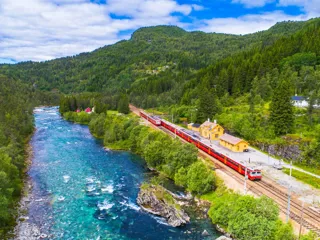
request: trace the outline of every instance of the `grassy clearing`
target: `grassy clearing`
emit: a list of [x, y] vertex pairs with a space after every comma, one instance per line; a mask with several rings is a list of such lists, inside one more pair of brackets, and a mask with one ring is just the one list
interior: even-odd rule
[[[320, 189], [320, 179], [312, 176], [308, 174], [298, 171], [294, 169], [292, 169], [292, 176], [298, 180], [302, 182], [310, 185], [314, 187], [315, 188]], [[290, 170], [289, 168], [285, 168], [284, 167], [283, 172], [289, 175], [290, 174]]]
[[108, 115], [118, 114], [118, 111], [112, 110], [108, 110], [107, 112], [107, 116]]
[[320, 168], [318, 167], [312, 167], [300, 164], [294, 164], [294, 166], [298, 167], [304, 170], [314, 174], [320, 175]]
[[129, 143], [128, 140], [121, 140], [123, 141], [119, 141], [114, 143], [110, 143], [104, 144], [105, 146], [106, 147], [113, 150], [122, 150], [126, 151], [131, 150], [128, 147]]
[[162, 115], [165, 113], [156, 109], [151, 109], [153, 108], [145, 110], [146, 112], [151, 113], [157, 115]]

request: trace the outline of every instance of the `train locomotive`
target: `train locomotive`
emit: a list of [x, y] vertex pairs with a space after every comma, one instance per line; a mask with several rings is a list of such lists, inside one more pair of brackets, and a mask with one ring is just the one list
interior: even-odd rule
[[189, 131], [185, 129], [179, 127], [167, 121], [156, 116], [150, 115], [140, 110], [140, 116], [144, 118], [156, 126], [161, 126], [167, 129], [176, 135], [188, 142], [195, 145], [199, 149], [200, 149], [229, 167], [233, 169], [243, 175], [247, 175], [248, 179], [253, 180], [251, 181], [257, 180], [261, 180], [262, 177], [261, 170], [248, 166], [248, 167], [241, 163], [221, 153], [216, 149], [203, 142], [200, 137], [195, 134], [193, 134]]

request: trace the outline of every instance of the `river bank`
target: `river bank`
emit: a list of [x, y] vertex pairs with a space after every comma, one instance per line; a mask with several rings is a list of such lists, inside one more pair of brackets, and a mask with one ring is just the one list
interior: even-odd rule
[[[13, 239], [20, 240], [34, 240], [38, 239], [41, 235], [39, 227], [34, 224], [30, 224], [26, 221], [30, 218], [26, 215], [28, 215], [29, 207], [30, 202], [33, 200], [31, 195], [32, 189], [32, 180], [28, 174], [28, 172], [31, 166], [33, 157], [34, 157], [34, 153], [30, 142], [32, 137], [35, 133], [35, 129], [33, 133], [30, 137], [29, 142], [26, 147], [26, 158], [25, 162], [26, 166], [24, 171], [23, 188], [21, 198], [17, 207], [18, 208], [17, 213], [18, 216], [16, 220], [16, 225], [14, 229], [13, 234], [14, 235]], [[43, 238], [47, 235], [42, 235]]]
[[[171, 138], [163, 132], [152, 129], [144, 125], [146, 124], [138, 118], [128, 115], [123, 115], [115, 114], [109, 115], [102, 114], [94, 116], [90, 121], [89, 126], [90, 130], [93, 134], [103, 138], [104, 145], [109, 147], [113, 145], [121, 146], [125, 146], [133, 152], [142, 156], [147, 164], [148, 168], [155, 170], [163, 177], [173, 179], [174, 183], [183, 187], [194, 194], [207, 201], [211, 204], [209, 215], [211, 220], [210, 225], [222, 226], [233, 238], [242, 239], [248, 239], [248, 236], [253, 236], [257, 239], [295, 239], [293, 231], [292, 225], [283, 223], [279, 218], [279, 208], [274, 201], [265, 197], [255, 198], [251, 196], [239, 194], [225, 188], [223, 184], [219, 184], [215, 175], [205, 161], [203, 162], [198, 159], [198, 153], [196, 148], [190, 144], [184, 144], [177, 140]], [[77, 118], [77, 113], [70, 113], [75, 119]], [[311, 235], [304, 239], [313, 239]]]
[[[41, 239], [41, 237], [49, 239], [95, 239], [99, 238], [118, 239], [205, 239], [201, 234], [206, 229], [212, 239], [219, 236], [209, 220], [192, 218], [191, 223], [178, 228], [174, 228], [168, 225], [164, 218], [145, 213], [136, 202], [140, 185], [144, 182], [148, 182], [154, 176], [148, 169], [143, 159], [131, 152], [104, 150], [101, 140], [96, 139], [91, 135], [87, 126], [70, 123], [62, 119], [55, 109], [46, 109], [35, 114], [36, 131], [30, 143], [33, 148], [33, 160], [29, 168], [28, 175], [32, 182], [29, 192], [20, 206], [25, 206], [29, 211], [22, 210], [19, 225], [16, 229], [20, 235], [18, 239]], [[27, 182], [24, 186], [30, 186]]]
[[[197, 149], [191, 145], [186, 145], [178, 141], [172, 139], [163, 133], [151, 129], [146, 126], [140, 124], [139, 120], [136, 116], [113, 113], [108, 115], [103, 114], [87, 115], [93, 118], [89, 121], [89, 128], [92, 135], [99, 138], [103, 138], [104, 148], [115, 150], [123, 149], [131, 151], [141, 156], [146, 161], [148, 168], [175, 182], [175, 184], [179, 185], [186, 189], [194, 195], [200, 195], [212, 191], [216, 186], [216, 180], [214, 172], [205, 164], [200, 161], [197, 156]], [[81, 113], [77, 113], [67, 112], [66, 119], [73, 122], [79, 122], [83, 118]]]

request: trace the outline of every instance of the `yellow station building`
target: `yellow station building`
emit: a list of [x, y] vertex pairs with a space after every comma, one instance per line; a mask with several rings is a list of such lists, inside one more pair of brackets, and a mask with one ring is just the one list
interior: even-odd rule
[[200, 135], [205, 138], [212, 140], [218, 140], [224, 133], [224, 128], [220, 126], [220, 125], [215, 122], [210, 122], [210, 120], [208, 120], [202, 124], [199, 129]]
[[198, 132], [199, 132], [200, 124], [193, 123], [189, 123], [191, 124], [188, 124], [188, 129]]
[[225, 147], [234, 152], [243, 152], [248, 151], [248, 149], [249, 143], [244, 140], [233, 136], [228, 134], [225, 134], [220, 137], [220, 146], [221, 144], [224, 148]]

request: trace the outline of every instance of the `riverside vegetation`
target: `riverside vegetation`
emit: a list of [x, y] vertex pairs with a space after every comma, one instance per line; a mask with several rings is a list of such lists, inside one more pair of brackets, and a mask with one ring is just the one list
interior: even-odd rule
[[[113, 149], [130, 150], [142, 156], [145, 160], [149, 168], [157, 171], [163, 176], [174, 180], [175, 184], [182, 186], [201, 199], [211, 202], [211, 207], [209, 211], [209, 216], [214, 224], [217, 224], [237, 239], [242, 240], [248, 239], [287, 240], [293, 240], [297, 239], [293, 232], [292, 225], [283, 223], [279, 218], [279, 208], [272, 200], [264, 197], [258, 198], [254, 198], [250, 196], [242, 196], [226, 189], [221, 183], [209, 166], [203, 163], [197, 156], [197, 150], [192, 144], [184, 144], [178, 140], [172, 138], [162, 132], [154, 130], [149, 127], [140, 124], [139, 119], [131, 114], [127, 115], [121, 114], [114, 112], [110, 113], [88, 114], [89, 122], [83, 118], [83, 113], [67, 112], [62, 114], [71, 120], [79, 123], [88, 124], [91, 133], [98, 138], [103, 139], [105, 146]], [[315, 235], [310, 233], [299, 239], [308, 240], [315, 239]], [[166, 198], [166, 202], [171, 202], [171, 197], [163, 193], [160, 198]], [[147, 184], [141, 187], [146, 188]]]
[[0, 75], [0, 239], [5, 239], [16, 222], [17, 211], [16, 207], [22, 193], [24, 173], [27, 164], [26, 159], [29, 154], [27, 150], [28, 142], [33, 131], [33, 107], [37, 105], [49, 103], [56, 103], [57, 99], [55, 95], [45, 93], [34, 90], [26, 84], [20, 81], [14, 81], [4, 76]]
[[[246, 139], [257, 146], [264, 145], [289, 145], [288, 138], [299, 139], [299, 154], [291, 159], [297, 164], [308, 167], [319, 167], [320, 159], [318, 155], [320, 142], [314, 131], [320, 122], [319, 111], [312, 106], [319, 100], [320, 65], [320, 42], [318, 37], [320, 30], [320, 19], [315, 18], [305, 22], [281, 22], [266, 31], [240, 36], [235, 35], [197, 32], [187, 32], [175, 26], [162, 26], [142, 28], [133, 33], [131, 39], [98, 49], [91, 53], [84, 53], [77, 56], [58, 59], [41, 63], [26, 62], [14, 65], [1, 65], [0, 72], [14, 79], [20, 79], [40, 90], [68, 93], [99, 92], [112, 105], [116, 104], [114, 100], [124, 95], [135, 105], [145, 108], [163, 108], [165, 113], [173, 114], [176, 120], [183, 119], [200, 123], [209, 118], [216, 118], [231, 132]], [[290, 98], [294, 94], [304, 95], [310, 104], [308, 109], [292, 109]]]
[[[73, 111], [72, 106], [78, 105], [82, 108], [96, 105], [97, 112], [105, 113], [104, 107], [113, 110], [119, 108], [120, 112], [128, 112], [127, 101], [144, 108], [156, 108], [167, 114], [171, 114], [175, 122], [191, 121], [200, 123], [209, 117], [217, 119], [229, 131], [236, 135], [246, 138], [251, 144], [280, 145], [289, 145], [287, 139], [297, 140], [300, 153], [291, 160], [305, 168], [318, 168], [320, 164], [320, 138], [317, 131], [320, 121], [320, 111], [312, 106], [319, 100], [320, 65], [320, 19], [312, 19], [305, 22], [281, 22], [266, 31], [240, 36], [235, 35], [197, 32], [187, 32], [175, 26], [163, 26], [142, 28], [133, 33], [131, 39], [98, 49], [94, 52], [39, 63], [27, 62], [12, 65], [8, 64], [0, 65], [1, 82], [0, 147], [9, 157], [2, 157], [9, 163], [9, 168], [0, 166], [3, 178], [1, 189], [0, 210], [2, 208], [0, 226], [3, 230], [12, 225], [14, 213], [12, 209], [20, 194], [24, 155], [25, 140], [32, 131], [31, 105], [39, 99], [38, 104], [53, 103], [57, 94], [86, 95], [86, 99], [81, 97], [75, 103], [74, 99], [63, 105], [67, 111]], [[306, 109], [293, 109], [289, 98], [296, 93], [307, 97], [310, 107]], [[185, 174], [194, 163], [187, 167], [183, 166], [177, 169], [163, 160], [157, 167], [169, 174]], [[113, 144], [123, 144], [129, 139], [122, 139]], [[92, 119], [78, 120], [87, 123]], [[93, 98], [96, 102], [86, 103]], [[70, 119], [77, 116], [70, 114]], [[98, 106], [100, 102], [106, 105]], [[82, 118], [88, 117], [82, 113]]]

